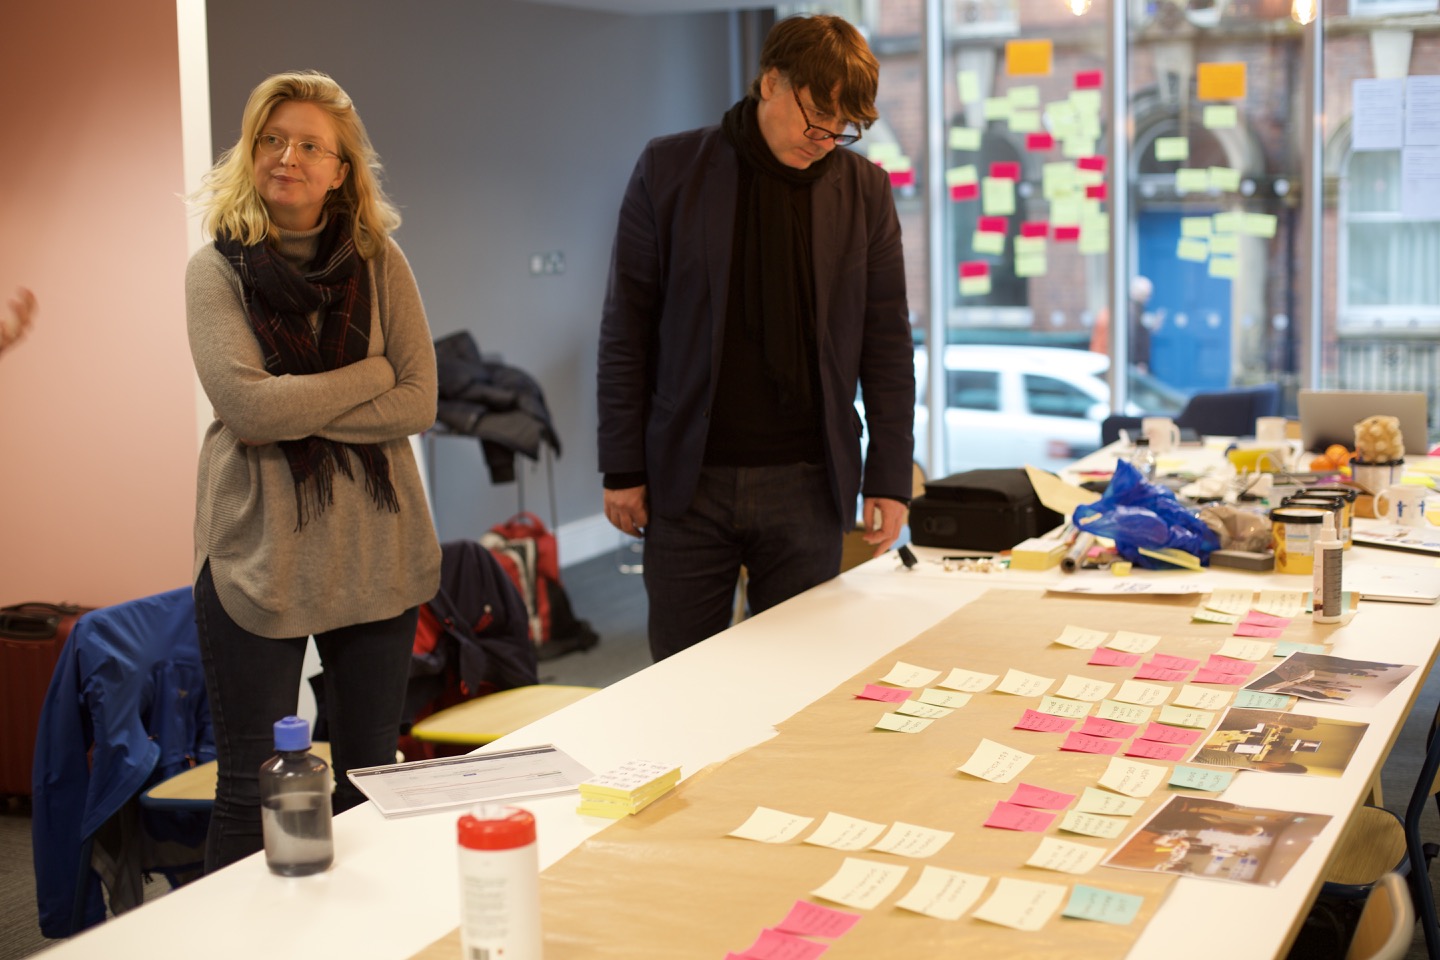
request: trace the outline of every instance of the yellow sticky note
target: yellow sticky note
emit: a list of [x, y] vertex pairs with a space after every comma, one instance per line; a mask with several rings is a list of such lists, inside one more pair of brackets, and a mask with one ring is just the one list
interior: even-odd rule
[[1201, 63], [1197, 65], [1197, 97], [1201, 100], [1230, 100], [1241, 99], [1246, 96], [1246, 63], [1242, 62], [1219, 62]]
[[1181, 168], [1176, 171], [1176, 190], [1183, 193], [1206, 192], [1209, 188], [1209, 175], [1207, 170], [1195, 168]]
[[997, 232], [975, 231], [972, 238], [972, 248], [974, 252], [997, 256], [1003, 256], [1005, 247], [1006, 234]]
[[1211, 227], [1212, 223], [1210, 216], [1190, 216], [1181, 218], [1181, 237], [1189, 237], [1206, 238], [1211, 236], [1212, 232]]
[[1046, 255], [1040, 254], [1017, 255], [1015, 261], [1015, 273], [1017, 277], [1031, 277], [1044, 276], [1048, 269]]
[[1022, 108], [1035, 108], [1039, 106], [1040, 102], [1039, 87], [1034, 85], [1028, 85], [1014, 87], [1008, 92], [1007, 96], [1013, 107]]
[[991, 277], [987, 274], [983, 276], [959, 278], [959, 294], [963, 297], [988, 295], [992, 289]]
[[950, 148], [955, 150], [974, 151], [979, 150], [981, 142], [981, 131], [977, 129], [957, 126], [950, 128], [948, 142]]
[[1241, 232], [1248, 235], [1267, 238], [1273, 238], [1276, 232], [1277, 224], [1277, 217], [1271, 214], [1253, 213], [1245, 213]]
[[1076, 193], [1077, 169], [1073, 162], [1058, 161], [1044, 164], [1042, 171], [1042, 194], [1046, 199], [1054, 200], [1071, 196]]
[[1209, 105], [1203, 108], [1202, 117], [1202, 123], [1208, 129], [1216, 129], [1235, 128], [1238, 123], [1238, 109], [1232, 105]]
[[1008, 99], [1001, 97], [993, 97], [985, 99], [983, 107], [983, 115], [986, 120], [1008, 120], [1012, 112], [1012, 105]]
[[1228, 167], [1212, 166], [1208, 168], [1210, 187], [1223, 192], [1231, 192], [1238, 191], [1240, 183], [1240, 175], [1239, 171]]
[[1239, 233], [1242, 229], [1245, 214], [1240, 211], [1230, 211], [1213, 215], [1213, 224], [1215, 233]]
[[1073, 90], [1067, 97], [1075, 111], [1077, 122], [1087, 117], [1098, 117], [1102, 104], [1101, 91], [1094, 89]]
[[1208, 259], [1209, 253], [1207, 242], [1203, 239], [1183, 237], [1178, 241], [1176, 255], [1178, 259], [1193, 262], [1204, 262]]
[[1154, 149], [1156, 161], [1183, 161], [1189, 158], [1189, 145], [1187, 137], [1161, 137], [1156, 140]]
[[1209, 263], [1208, 274], [1212, 277], [1234, 279], [1238, 276], [1238, 259], [1231, 257], [1212, 257]]
[[1231, 256], [1238, 254], [1239, 250], [1239, 237], [1233, 234], [1216, 234], [1210, 237], [1210, 250], [1212, 254]]
[[1007, 216], [1015, 213], [1015, 181], [1008, 179], [985, 177], [982, 182], [982, 212], [988, 216]]
[[1027, 110], [1017, 109], [1012, 112], [1009, 126], [1011, 131], [1017, 133], [1026, 133], [1037, 132], [1041, 129], [1040, 114], [1037, 110]]
[[1080, 254], [1104, 254], [1109, 252], [1109, 230], [1108, 215], [1102, 215], [1085, 222], [1082, 226], [1078, 246]]
[[1082, 204], [1080, 200], [1075, 198], [1053, 199], [1050, 205], [1050, 221], [1052, 225], [1067, 226], [1079, 225], [1082, 221]]
[[1046, 237], [1035, 237], [1017, 236], [1014, 241], [1015, 256], [1042, 255], [1046, 254]]
[[1077, 135], [1064, 139], [1062, 147], [1062, 156], [1073, 159], [1096, 155], [1095, 139]]
[[957, 78], [958, 94], [962, 103], [968, 104], [980, 101], [980, 87], [977, 73], [972, 70], [958, 71]]
[[1055, 101], [1047, 104], [1044, 111], [1047, 118], [1050, 131], [1057, 139], [1062, 139], [1074, 132], [1077, 126], [1077, 117], [1074, 105], [1067, 101]]
[[898, 158], [903, 154], [898, 144], [886, 142], [873, 142], [867, 147], [866, 156], [872, 162], [884, 166], [887, 162]]
[[945, 180], [947, 187], [978, 182], [978, 175], [976, 165], [970, 164], [948, 169], [945, 174]]
[[1049, 76], [1051, 71], [1053, 44], [1051, 40], [1011, 40], [1006, 42], [1006, 73], [1011, 76]]

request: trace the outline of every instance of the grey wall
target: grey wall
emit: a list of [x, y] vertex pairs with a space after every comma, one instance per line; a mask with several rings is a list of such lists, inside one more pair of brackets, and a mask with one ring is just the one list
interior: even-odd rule
[[[212, 0], [208, 3], [212, 122], [217, 150], [235, 142], [247, 93], [264, 75], [307, 67], [331, 73], [353, 97], [386, 166], [386, 187], [406, 218], [396, 237], [414, 267], [435, 337], [468, 327], [484, 350], [532, 373], [544, 388], [564, 449], [554, 474], [560, 524], [598, 515], [602, 496], [596, 465], [594, 394], [598, 321], [619, 199], [644, 141], [658, 134], [714, 123], [738, 94], [731, 72], [728, 14], [611, 15], [508, 0], [425, 0], [407, 5], [390, 0]], [[515, 512], [516, 486], [493, 487], [476, 440], [449, 437], [434, 442], [434, 492], [441, 539], [473, 537]], [[550, 520], [543, 471], [524, 460], [526, 506]], [[563, 251], [566, 269], [560, 276], [530, 276], [529, 257], [543, 251]]]

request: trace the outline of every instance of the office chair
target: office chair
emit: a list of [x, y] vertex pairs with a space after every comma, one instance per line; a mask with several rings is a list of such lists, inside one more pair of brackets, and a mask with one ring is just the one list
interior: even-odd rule
[[[1277, 384], [1262, 384], [1254, 386], [1233, 388], [1228, 390], [1196, 393], [1187, 401], [1186, 406], [1173, 418], [1177, 426], [1202, 436], [1248, 436], [1253, 434], [1256, 419], [1263, 416], [1273, 416], [1279, 414], [1280, 390]], [[1103, 420], [1101, 426], [1101, 444], [1109, 444], [1118, 440], [1122, 429], [1133, 437], [1139, 434], [1143, 418], [1138, 416], [1110, 415]]]

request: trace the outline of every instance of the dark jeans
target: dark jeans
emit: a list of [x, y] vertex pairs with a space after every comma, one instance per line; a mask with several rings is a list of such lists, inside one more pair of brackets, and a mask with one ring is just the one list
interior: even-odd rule
[[[251, 634], [232, 621], [221, 606], [207, 562], [195, 586], [196, 618], [218, 761], [218, 783], [207, 841], [205, 869], [211, 872], [262, 849], [258, 772], [262, 763], [274, 754], [272, 723], [296, 712], [307, 637], [274, 639]], [[332, 806], [337, 814], [366, 800], [345, 775], [349, 769], [394, 762], [418, 613], [414, 608], [392, 619], [350, 626], [314, 636], [324, 667], [324, 690], [336, 787]]]
[[761, 467], [704, 467], [691, 507], [683, 517], [673, 520], [652, 514], [644, 537], [644, 576], [649, 602], [649, 640], [653, 658], [660, 660], [726, 629], [731, 621], [737, 577], [742, 564], [747, 568], [749, 608], [757, 614], [837, 575], [840, 564], [843, 534], [824, 464], [797, 464]]

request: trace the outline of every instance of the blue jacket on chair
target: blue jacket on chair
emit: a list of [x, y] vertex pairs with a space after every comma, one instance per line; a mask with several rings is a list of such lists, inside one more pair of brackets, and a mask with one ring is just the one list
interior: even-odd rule
[[77, 621], [62, 650], [43, 705], [33, 773], [33, 849], [41, 930], [46, 937], [68, 937], [105, 919], [99, 875], [91, 868], [89, 853], [96, 832], [143, 789], [190, 766], [216, 757], [195, 622], [192, 588], [187, 587], [90, 612]]

